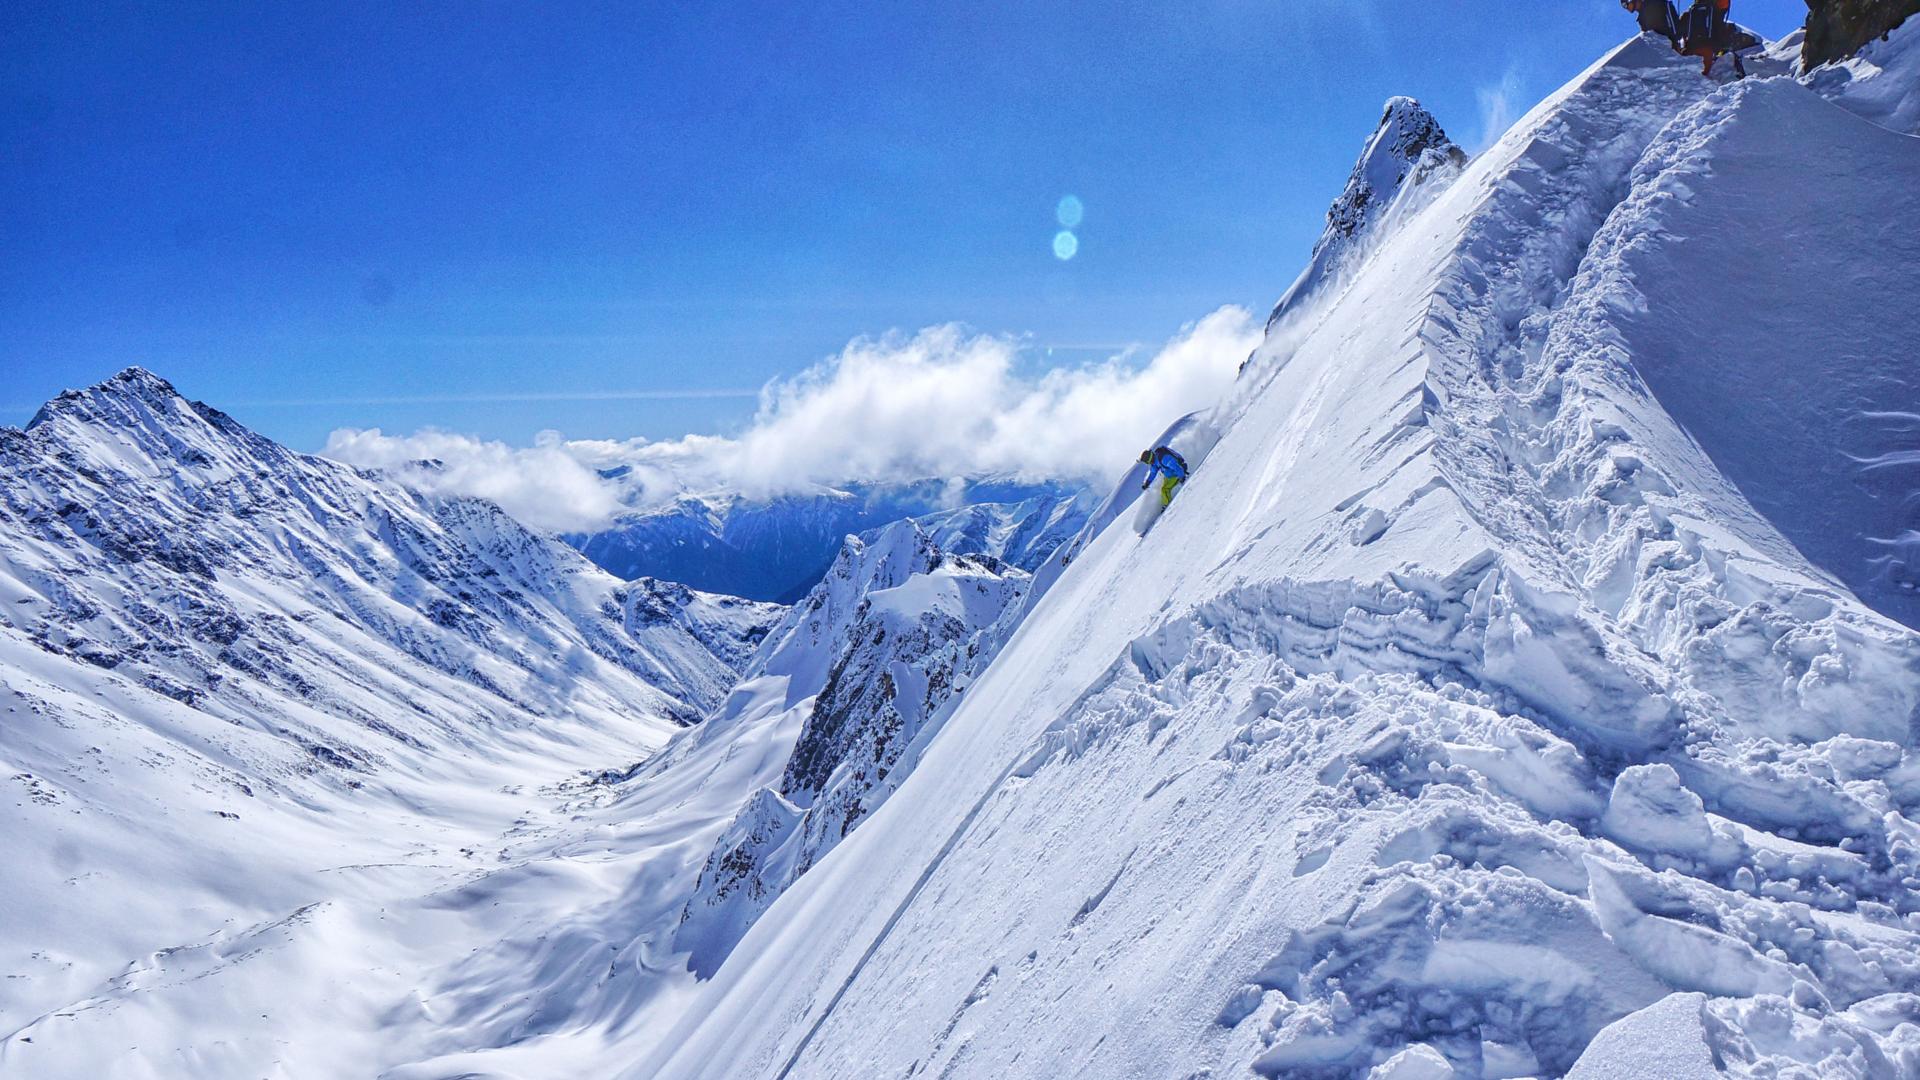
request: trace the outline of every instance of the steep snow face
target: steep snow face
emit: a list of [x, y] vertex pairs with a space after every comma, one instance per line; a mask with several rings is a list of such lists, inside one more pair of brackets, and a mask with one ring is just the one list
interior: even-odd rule
[[0, 989], [0, 1071], [25, 1075], [103, 1075], [135, 1043], [155, 1070], [217, 1028], [229, 1050], [193, 1058], [196, 1073], [257, 1075], [313, 1042], [354, 1070], [374, 1037], [348, 1018], [429, 962], [431, 935], [403, 948], [381, 940], [382, 909], [446, 884], [549, 818], [524, 789], [650, 754], [724, 695], [782, 610], [647, 582], [619, 583], [559, 542], [527, 531], [486, 502], [423, 498], [329, 462], [292, 453], [138, 369], [49, 403], [26, 430], [0, 429], [0, 757], [19, 797], [1, 807], [12, 863], [0, 887], [0, 948], [11, 976]]
[[[1914, 749], [1920, 638], [1863, 604], [1805, 556], [1716, 462], [1772, 447], [1690, 435], [1663, 407], [1686, 396], [1654, 370], [1672, 359], [1640, 325], [1638, 259], [1676, 264], [1705, 246], [1764, 262], [1779, 244], [1753, 209], [1731, 235], [1680, 179], [1740, 199], [1749, 168], [1785, 168], [1795, 198], [1878, 198], [1884, 190], [1775, 153], [1821, 123], [1826, 155], [1913, 175], [1876, 132], [1789, 80], [1717, 88], [1661, 46], [1635, 39], [1551, 97], [1380, 244], [1339, 290], [1321, 290], [1255, 355], [1216, 418], [1220, 442], [1146, 537], [1114, 525], [1068, 548], [1046, 591], [886, 805], [776, 902], [741, 941], [680, 1030], [627, 1073], [635, 1077], [1632, 1075], [1637, 1062], [1716, 1063], [1751, 1074], [1904, 1075], [1920, 1070], [1920, 761]], [[1805, 405], [1812, 424], [1831, 397], [1742, 379], [1721, 386], [1727, 408]], [[1897, 276], [1886, 243], [1854, 242], [1799, 270], [1843, 276], [1856, 260]], [[1833, 366], [1822, 377], [1873, 382], [1883, 369]]]
[[[1701, 445], [1721, 473], [1802, 554], [1875, 609], [1920, 628], [1920, 378], [1913, 361], [1917, 333], [1910, 314], [1887, 302], [1886, 268], [1920, 264], [1920, 141], [1859, 122], [1783, 80], [1744, 88], [1685, 113], [1640, 163], [1629, 203], [1595, 242], [1578, 286], [1583, 294], [1547, 341], [1548, 353], [1570, 364], [1619, 366], [1628, 359], [1664, 411]], [[1763, 253], [1733, 252], [1712, 240], [1764, 228], [1780, 240]]]
[[924, 518], [946, 550], [956, 554], [986, 554], [1029, 570], [1052, 552], [1050, 545], [1072, 534], [1082, 520], [1091, 497], [1076, 484], [980, 479], [958, 483], [944, 480], [892, 485], [860, 485], [771, 499], [754, 499], [731, 493], [688, 494], [667, 507], [626, 515], [601, 533], [567, 538], [594, 562], [621, 577], [648, 576], [683, 582], [698, 589], [788, 604], [802, 599], [833, 563], [845, 535], [869, 532], [905, 518]]
[[[1026, 574], [987, 557], [945, 554], [914, 523], [902, 521], [865, 543], [851, 538], [829, 576], [790, 621], [786, 640], [776, 645], [765, 669], [794, 672], [786, 694], [805, 693], [805, 722], [776, 787], [757, 792], [717, 844], [703, 869], [675, 940], [698, 975], [710, 977], [745, 931], [787, 886], [814, 865], [888, 798], [914, 766], [913, 746], [933, 736], [944, 709], [958, 700], [1001, 641], [1030, 579]], [[856, 587], [861, 598], [850, 610], [844, 599]], [[806, 663], [794, 663], [794, 651], [807, 652]]]
[[1395, 97], [1387, 101], [1381, 120], [1365, 146], [1343, 191], [1328, 210], [1326, 229], [1316, 243], [1309, 264], [1276, 305], [1268, 321], [1269, 332], [1321, 288], [1333, 286], [1351, 273], [1394, 224], [1420, 209], [1457, 176], [1468, 160], [1465, 152], [1452, 142], [1432, 115], [1411, 98]]

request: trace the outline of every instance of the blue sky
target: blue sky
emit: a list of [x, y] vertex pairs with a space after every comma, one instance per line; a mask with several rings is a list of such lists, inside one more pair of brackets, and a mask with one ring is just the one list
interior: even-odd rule
[[[543, 428], [589, 439], [738, 429], [754, 410], [753, 390], [823, 359], [859, 335], [959, 321], [984, 332], [1028, 335], [1031, 365], [1089, 360], [1131, 343], [1157, 345], [1224, 302], [1264, 309], [1295, 274], [1386, 96], [1413, 94], [1470, 148], [1632, 31], [1615, 0], [1529, 3], [1196, 0], [1191, 3], [527, 3], [144, 4], [11, 2], [0, 21], [0, 420], [23, 424], [37, 401], [139, 362], [294, 447], [316, 449], [336, 427], [442, 428], [523, 444]], [[1802, 0], [1739, 0], [1736, 17], [1775, 37], [1804, 17]], [[1072, 260], [1055, 257], [1056, 207], [1070, 193], [1085, 207]]]

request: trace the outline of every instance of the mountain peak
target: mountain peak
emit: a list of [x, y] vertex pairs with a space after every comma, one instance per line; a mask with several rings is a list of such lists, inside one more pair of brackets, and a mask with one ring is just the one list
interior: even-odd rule
[[1436, 118], [1415, 99], [1397, 95], [1386, 100], [1380, 120], [1360, 154], [1340, 195], [1334, 200], [1326, 214], [1326, 227], [1315, 245], [1308, 266], [1277, 303], [1268, 321], [1269, 328], [1324, 282], [1340, 277], [1357, 265], [1386, 220], [1402, 217], [1426, 203], [1464, 169], [1469, 156], [1448, 137]]
[[85, 389], [68, 389], [44, 404], [26, 426], [32, 429], [59, 418], [72, 418], [81, 423], [95, 422], [113, 414], [126, 415], [131, 410], [172, 412], [189, 405], [169, 381], [143, 367], [135, 365], [127, 367], [110, 378]]
[[1372, 208], [1389, 202], [1410, 177], [1417, 181], [1439, 168], [1464, 166], [1467, 156], [1447, 135], [1435, 117], [1412, 97], [1396, 96], [1386, 101], [1380, 121], [1359, 158], [1340, 197], [1335, 200], [1327, 214], [1328, 227], [1316, 247], [1315, 252], [1361, 233], [1378, 217]]
[[181, 464], [192, 466], [203, 479], [219, 479], [235, 470], [246, 472], [280, 468], [296, 455], [212, 407], [186, 398], [168, 381], [144, 367], [132, 366], [89, 388], [65, 391], [43, 405], [24, 428], [27, 441], [48, 449], [55, 448], [108, 473], [134, 472], [149, 475], [175, 472]]
[[138, 365], [132, 365], [125, 368], [101, 384], [101, 387], [123, 388], [130, 391], [145, 393], [157, 393], [177, 396], [177, 392], [170, 382], [145, 367]]

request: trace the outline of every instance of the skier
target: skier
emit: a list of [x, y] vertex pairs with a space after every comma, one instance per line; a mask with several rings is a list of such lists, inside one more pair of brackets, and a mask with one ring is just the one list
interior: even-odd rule
[[1151, 487], [1157, 477], [1164, 476], [1160, 496], [1160, 506], [1163, 508], [1170, 504], [1176, 490], [1188, 477], [1189, 469], [1185, 460], [1169, 447], [1164, 445], [1142, 452], [1139, 461], [1149, 467], [1142, 487], [1143, 491]]

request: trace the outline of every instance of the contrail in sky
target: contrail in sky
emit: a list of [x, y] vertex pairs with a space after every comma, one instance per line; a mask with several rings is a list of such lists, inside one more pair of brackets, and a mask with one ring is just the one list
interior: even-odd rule
[[241, 400], [221, 406], [235, 408], [419, 405], [538, 402], [543, 401], [593, 401], [674, 400], [752, 398], [759, 396], [759, 389], [708, 389], [513, 393], [456, 395], [356, 397]]
[[[567, 401], [690, 400], [754, 398], [761, 392], [757, 389], [718, 388], [710, 389], [514, 393], [457, 395], [343, 397], [331, 398], [256, 399], [219, 402], [218, 407], [225, 409], [254, 408], [422, 405]], [[0, 404], [0, 411], [25, 412], [30, 413], [40, 408], [42, 403], [29, 404]]]

